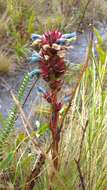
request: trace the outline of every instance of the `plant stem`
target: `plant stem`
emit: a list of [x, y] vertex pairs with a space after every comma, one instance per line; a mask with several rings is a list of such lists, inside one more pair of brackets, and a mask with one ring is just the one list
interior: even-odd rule
[[[53, 164], [52, 162], [53, 166], [53, 170], [51, 171], [50, 180], [51, 185], [53, 181], [55, 176], [55, 171], [58, 171], [59, 169], [59, 161], [58, 157], [59, 151], [58, 152], [59, 148], [59, 143], [60, 139], [58, 135], [57, 136], [58, 124], [59, 115], [58, 111], [56, 111], [57, 95], [58, 94], [54, 94], [54, 100], [52, 106], [53, 111], [52, 112], [50, 122], [50, 128], [52, 133], [53, 143], [51, 149], [52, 160]], [[52, 186], [50, 185], [48, 190], [53, 190]]]
[[81, 17], [80, 16], [80, 21], [77, 28], [77, 32], [81, 32], [81, 28], [82, 30], [81, 25], [83, 22], [87, 9], [92, 0], [88, 0], [85, 6]]
[[82, 190], [83, 190], [87, 189], [85, 187], [85, 182], [84, 177], [82, 172], [80, 163], [81, 159], [82, 152], [83, 148], [83, 143], [85, 136], [86, 130], [88, 125], [88, 121], [87, 119], [85, 126], [82, 130], [82, 136], [79, 149], [79, 154], [78, 159], [74, 159], [76, 164], [79, 175], [80, 180], [82, 188]]
[[79, 177], [81, 182], [82, 190], [83, 190], [87, 189], [85, 188], [84, 177], [81, 170], [80, 163], [80, 162], [75, 159], [76, 165], [77, 165], [77, 169], [79, 174]]

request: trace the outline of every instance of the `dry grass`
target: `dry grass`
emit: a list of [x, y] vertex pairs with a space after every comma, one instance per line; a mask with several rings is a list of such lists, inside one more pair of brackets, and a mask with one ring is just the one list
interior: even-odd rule
[[8, 17], [6, 12], [1, 16], [0, 21], [0, 38], [5, 35], [6, 35], [6, 32], [8, 29], [9, 17]]
[[7, 72], [12, 71], [13, 63], [13, 57], [4, 51], [0, 51], [0, 73], [9, 73]]

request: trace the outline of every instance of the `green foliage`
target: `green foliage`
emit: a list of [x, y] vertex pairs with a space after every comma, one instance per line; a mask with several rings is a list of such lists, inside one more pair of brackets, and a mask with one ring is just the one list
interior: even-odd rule
[[45, 123], [41, 126], [40, 125], [40, 129], [36, 132], [41, 136], [44, 135], [47, 130], [48, 132], [49, 128], [49, 124]]
[[[5, 128], [2, 129], [0, 135], [0, 153], [1, 159], [3, 155], [1, 154], [3, 154], [2, 149], [3, 149], [3, 145], [4, 145], [8, 137], [13, 129], [13, 127], [14, 127], [18, 112], [18, 111], [16, 104], [10, 112], [8, 117], [6, 121]], [[29, 75], [25, 75], [24, 79], [18, 93], [18, 99], [21, 104], [24, 96], [24, 94], [27, 89], [28, 84], [30, 80], [30, 79]], [[4, 122], [2, 120], [3, 125], [4, 124], [5, 120]]]
[[0, 163], [0, 170], [5, 170], [10, 167], [10, 165], [14, 158], [14, 152], [9, 152], [7, 158]]
[[16, 141], [16, 147], [20, 145], [24, 140], [25, 142], [26, 136], [24, 133], [20, 133], [17, 138]]
[[98, 30], [95, 28], [94, 27], [94, 32], [96, 36], [98, 41], [98, 45], [100, 45], [100, 47], [103, 43], [103, 39], [100, 34]]
[[33, 11], [29, 18], [28, 23], [28, 25], [27, 30], [29, 34], [31, 34], [35, 32], [35, 13]]
[[5, 127], [6, 123], [5, 118], [4, 118], [2, 113], [0, 111], [0, 125], [1, 123], [2, 127]]
[[98, 42], [96, 46], [96, 49], [98, 53], [99, 57], [100, 60], [102, 64], [104, 64], [106, 60], [107, 50], [106, 51], [103, 47], [105, 42], [104, 43], [103, 39], [98, 31], [99, 30], [94, 29]]

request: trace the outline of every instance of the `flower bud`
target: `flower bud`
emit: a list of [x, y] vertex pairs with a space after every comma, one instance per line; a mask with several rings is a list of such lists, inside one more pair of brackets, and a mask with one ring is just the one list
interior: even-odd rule
[[41, 59], [40, 57], [33, 56], [29, 58], [30, 62], [29, 61], [30, 64], [39, 62]]
[[37, 91], [40, 93], [45, 94], [46, 92], [44, 88], [39, 86], [38, 88], [37, 86]]
[[46, 51], [51, 47], [47, 44], [46, 44], [42, 46], [45, 51]]
[[38, 39], [41, 39], [43, 37], [40, 35], [36, 34], [32, 34], [31, 37], [32, 41], [34, 41]]
[[36, 39], [38, 40], [34, 40], [32, 44], [33, 47], [38, 46], [41, 44], [41, 39]]
[[52, 48], [56, 50], [60, 50], [61, 48], [61, 46], [55, 43], [52, 45]]
[[56, 43], [61, 45], [65, 45], [66, 39], [65, 38], [61, 38], [59, 39], [58, 39]]
[[67, 39], [71, 38], [76, 37], [76, 32], [71, 32], [73, 33], [63, 34], [62, 37], [66, 39]]
[[30, 78], [33, 78], [34, 76], [39, 77], [40, 73], [40, 69], [35, 69], [29, 73], [28, 74]]

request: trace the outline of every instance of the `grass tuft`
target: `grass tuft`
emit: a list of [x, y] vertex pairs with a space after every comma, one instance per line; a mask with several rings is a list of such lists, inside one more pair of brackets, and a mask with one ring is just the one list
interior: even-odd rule
[[4, 51], [0, 51], [0, 73], [9, 73], [7, 72], [12, 71], [13, 67], [13, 60], [14, 60], [12, 56], [10, 55], [8, 55], [8, 53]]

